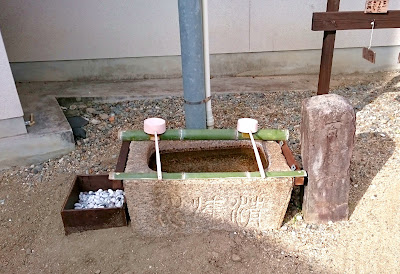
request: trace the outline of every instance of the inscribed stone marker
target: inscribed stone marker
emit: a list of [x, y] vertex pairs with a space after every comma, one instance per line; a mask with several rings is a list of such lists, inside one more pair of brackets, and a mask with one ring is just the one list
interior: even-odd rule
[[350, 179], [350, 162], [354, 146], [355, 126], [355, 113], [352, 107], [347, 100], [340, 96], [335, 94], [327, 94], [314, 97], [304, 100], [302, 106], [301, 141], [301, 151], [304, 169], [308, 172], [308, 183], [305, 187], [304, 193], [303, 210], [304, 216], [306, 221], [312, 223], [326, 223], [330, 221], [339, 221], [348, 219], [348, 202]]

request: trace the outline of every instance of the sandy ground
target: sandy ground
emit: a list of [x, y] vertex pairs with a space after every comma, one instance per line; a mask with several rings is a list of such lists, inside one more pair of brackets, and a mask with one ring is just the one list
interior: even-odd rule
[[[176, 109], [175, 116], [169, 127], [183, 127], [183, 112], [180, 108], [181, 98], [172, 97], [156, 100], [135, 101], [133, 106], [128, 103], [114, 104], [97, 103], [90, 106], [101, 112], [108, 112], [119, 108], [126, 110], [127, 114], [116, 115], [118, 124], [109, 126], [104, 122], [99, 125], [89, 124], [86, 128], [89, 138], [77, 144], [77, 150], [64, 157], [33, 166], [5, 170], [0, 172], [0, 273], [312, 273], [400, 273], [400, 227], [399, 223], [400, 179], [398, 173], [400, 162], [400, 98], [397, 74], [388, 74], [384, 78], [338, 86], [334, 92], [349, 99], [357, 111], [357, 123], [356, 144], [351, 168], [350, 221], [314, 226], [308, 225], [298, 217], [301, 213], [298, 202], [299, 190], [295, 191], [282, 228], [278, 230], [253, 233], [214, 231], [193, 235], [174, 235], [162, 238], [144, 238], [138, 235], [129, 227], [84, 232], [65, 236], [60, 211], [74, 175], [78, 173], [106, 173], [114, 167], [120, 143], [115, 142], [118, 130], [122, 127], [140, 128], [142, 119], [151, 115], [170, 115], [164, 110], [168, 107]], [[218, 127], [234, 127], [234, 121], [245, 113], [249, 116], [260, 117], [260, 127], [290, 128], [291, 133], [290, 146], [299, 156], [299, 112], [302, 99], [312, 96], [313, 91], [275, 91], [273, 92], [232, 94], [218, 95], [214, 108]]]

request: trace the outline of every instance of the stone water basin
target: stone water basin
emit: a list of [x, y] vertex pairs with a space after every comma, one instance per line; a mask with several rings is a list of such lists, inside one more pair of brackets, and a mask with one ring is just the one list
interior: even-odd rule
[[[274, 178], [268, 177], [264, 179], [254, 178], [193, 179], [175, 180], [133, 179], [124, 181], [125, 194], [133, 229], [140, 234], [152, 236], [159, 236], [176, 233], [196, 233], [214, 229], [219, 229], [231, 231], [246, 230], [261, 230], [276, 229], [281, 226], [290, 198], [293, 186], [293, 178]], [[258, 171], [250, 140], [208, 140], [196, 141], [187, 140], [183, 141], [159, 141], [163, 172], [217, 172]], [[131, 141], [125, 173], [156, 173], [156, 169], [154, 157], [155, 150], [153, 141]], [[257, 147], [266, 171], [290, 171], [279, 145], [276, 141], [265, 141], [257, 140]]]

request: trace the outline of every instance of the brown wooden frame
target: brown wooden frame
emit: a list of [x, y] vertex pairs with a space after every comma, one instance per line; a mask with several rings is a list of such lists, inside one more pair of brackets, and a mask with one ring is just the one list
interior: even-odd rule
[[400, 28], [400, 11], [396, 10], [391, 10], [385, 14], [381, 14], [364, 13], [363, 11], [345, 12], [339, 12], [340, 0], [327, 0], [327, 12], [317, 12], [313, 14], [312, 29], [314, 31], [324, 31], [324, 35], [321, 58], [320, 70], [318, 88], [318, 95], [327, 94], [329, 93], [329, 89], [331, 76], [333, 55], [335, 43], [336, 30], [371, 29], [371, 22], [375, 21], [374, 29], [391, 28]]

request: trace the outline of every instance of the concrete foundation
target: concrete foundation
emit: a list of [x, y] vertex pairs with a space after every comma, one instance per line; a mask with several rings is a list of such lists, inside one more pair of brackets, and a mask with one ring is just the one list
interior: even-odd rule
[[[276, 229], [280, 227], [284, 217], [290, 199], [293, 183], [291, 177], [290, 178], [236, 179], [159, 180], [132, 180], [124, 181], [125, 192], [133, 229], [140, 234], [151, 236], [158, 236], [177, 233], [195, 233], [215, 229], [220, 229], [233, 231], [244, 230], [257, 230]], [[132, 142], [125, 172], [155, 172], [148, 167], [149, 156], [154, 152], [154, 142]], [[197, 150], [203, 148], [231, 148], [237, 141], [160, 141], [160, 147], [161, 153], [170, 150]], [[259, 149], [261, 148], [268, 161], [268, 171], [290, 170], [281, 152], [279, 144], [275, 142], [258, 142]], [[251, 146], [249, 141], [239, 141], [236, 146]]]
[[[64, 81], [87, 80], [120, 80], [162, 78], [176, 78], [181, 76], [181, 56], [161, 56], [155, 57], [119, 58], [61, 61], [26, 62], [10, 63], [16, 81]], [[246, 53], [216, 54], [210, 55], [211, 75], [215, 77], [224, 76], [264, 76], [294, 74], [312, 74], [319, 73], [321, 50], [294, 50], [288, 51]], [[400, 69], [400, 65], [397, 63], [400, 46], [388, 46], [386, 47], [373, 47], [377, 54], [376, 64], [372, 64], [361, 57], [362, 48], [335, 49], [335, 54], [333, 62], [333, 74], [345, 74], [359, 72], [369, 72], [386, 71]]]
[[72, 131], [63, 113], [58, 104], [57, 100], [52, 96], [38, 97], [32, 95], [30, 96], [22, 96], [21, 101], [26, 117], [33, 113], [35, 118], [35, 123], [32, 127], [27, 127], [28, 133], [22, 135], [4, 138], [0, 138], [0, 169], [15, 166], [28, 165], [34, 163], [45, 161], [51, 158], [59, 157], [68, 153], [75, 148], [74, 140]]

